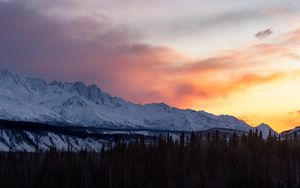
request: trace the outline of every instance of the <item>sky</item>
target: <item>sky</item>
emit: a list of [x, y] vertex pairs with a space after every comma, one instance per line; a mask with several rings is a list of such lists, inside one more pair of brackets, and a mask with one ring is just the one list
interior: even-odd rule
[[0, 68], [25, 75], [44, 78], [48, 80], [82, 81], [88, 84], [96, 84], [104, 91], [136, 103], [163, 102], [182, 109], [204, 110], [216, 114], [228, 114], [233, 115], [254, 126], [265, 122], [278, 132], [300, 126], [300, 2], [296, 0], [247, 0], [243, 1], [229, 0], [191, 0], [187, 1], [177, 0], [23, 0], [0, 0]]

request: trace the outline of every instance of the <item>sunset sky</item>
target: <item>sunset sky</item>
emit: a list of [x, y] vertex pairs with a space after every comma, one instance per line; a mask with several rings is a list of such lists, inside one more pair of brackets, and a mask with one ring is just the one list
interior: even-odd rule
[[0, 0], [0, 69], [6, 69], [21, 74], [53, 80], [75, 81], [80, 80], [88, 84], [97, 84], [102, 90], [130, 101], [140, 103], [163, 102], [176, 107], [207, 111], [212, 113], [233, 115], [255, 126], [263, 122], [268, 124], [279, 132], [300, 125], [300, 0], [213, 0], [209, 1], [199, 0], [79, 0]]

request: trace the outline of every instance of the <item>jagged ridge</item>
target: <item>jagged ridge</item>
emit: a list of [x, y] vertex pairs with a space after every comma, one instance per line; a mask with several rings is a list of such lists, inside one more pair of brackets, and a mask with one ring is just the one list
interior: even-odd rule
[[71, 83], [54, 81], [49, 83], [41, 79], [30, 78], [14, 74], [6, 70], [1, 70], [0, 75], [0, 118], [10, 120], [56, 123], [63, 123], [81, 126], [89, 126], [117, 128], [140, 128], [172, 130], [194, 131], [205, 130], [215, 127], [222, 128], [227, 128], [239, 130], [250, 130], [252, 127], [240, 120], [232, 116], [224, 115], [217, 116], [203, 111], [185, 110], [175, 108], [162, 103], [156, 103], [143, 105], [131, 103], [120, 98], [114, 97], [109, 94], [104, 92], [95, 85], [86, 86], [84, 83], [80, 82]]

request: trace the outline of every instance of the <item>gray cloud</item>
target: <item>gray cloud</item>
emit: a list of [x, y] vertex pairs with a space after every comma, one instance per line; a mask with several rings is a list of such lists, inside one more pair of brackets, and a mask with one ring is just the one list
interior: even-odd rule
[[[153, 97], [161, 98], [159, 92], [154, 91], [150, 88], [140, 87], [136, 80], [136, 77], [142, 78], [146, 76], [145, 81], [158, 82], [156, 79], [151, 78], [150, 72], [160, 70], [153, 70], [158, 66], [169, 61], [168, 56], [173, 57], [171, 50], [163, 47], [155, 47], [142, 43], [136, 43], [134, 36], [123, 27], [116, 27], [112, 28], [107, 21], [97, 20], [88, 17], [84, 17], [68, 20], [60, 19], [52, 15], [44, 14], [38, 8], [32, 4], [29, 6], [23, 1], [0, 2], [0, 69], [5, 68], [17, 72], [32, 76], [46, 78], [50, 80], [55, 79], [70, 81], [80, 80], [89, 83], [96, 83], [103, 89], [108, 92], [131, 99], [135, 96], [134, 100], [142, 100], [144, 96], [151, 95]], [[145, 74], [145, 69], [149, 72]]]
[[[98, 84], [103, 90], [136, 102], [164, 101], [174, 105], [188, 102], [187, 98], [202, 97], [218, 97], [230, 94], [239, 90], [243, 84], [242, 91], [246, 87], [265, 82], [260, 80], [271, 80], [259, 75], [252, 77], [242, 76], [241, 81], [237, 83], [234, 80], [240, 80], [234, 77], [233, 82], [237, 87], [229, 87], [232, 82], [229, 77], [227, 85], [220, 85], [211, 83], [211, 79], [225, 70], [229, 70], [233, 72], [239, 68], [240, 61], [235, 62], [235, 53], [231, 53], [225, 56], [213, 57], [191, 63], [187, 63], [185, 58], [171, 49], [161, 46], [154, 46], [137, 42], [136, 36], [128, 31], [127, 28], [117, 26], [111, 27], [109, 20], [95, 19], [91, 17], [78, 17], [71, 19], [61, 19], [55, 15], [43, 13], [38, 5], [19, 0], [4, 2], [0, 2], [0, 69], [4, 68], [29, 75], [52, 79], [71, 81], [80, 80], [85, 82]], [[231, 20], [230, 23], [244, 20], [235, 19], [238, 15], [234, 15], [211, 19], [210, 23], [217, 25], [224, 20]], [[249, 56], [248, 50], [237, 53], [237, 56]], [[200, 26], [204, 27], [209, 22], [199, 22], [196, 28]], [[173, 62], [182, 62], [182, 66], [174, 66]], [[268, 48], [268, 53], [275, 53], [273, 48]], [[252, 15], [248, 12], [244, 14], [245, 18]], [[201, 81], [193, 83], [202, 76]], [[211, 71], [213, 76], [208, 75]], [[208, 91], [211, 86], [215, 86]]]
[[255, 37], [261, 40], [266, 38], [270, 36], [273, 32], [271, 28], [269, 28], [258, 32], [254, 35]]
[[234, 29], [237, 25], [256, 20], [263, 17], [263, 13], [259, 10], [255, 9], [242, 9], [240, 10], [230, 11], [204, 17], [199, 17], [199, 15], [189, 15], [185, 17], [181, 17], [171, 20], [161, 20], [153, 23], [149, 22], [145, 26], [144, 32], [147, 33], [147, 32], [154, 35], [163, 35], [164, 38], [171, 38], [193, 34], [206, 31], [213, 29], [214, 30], [220, 28], [224, 26], [232, 26]]

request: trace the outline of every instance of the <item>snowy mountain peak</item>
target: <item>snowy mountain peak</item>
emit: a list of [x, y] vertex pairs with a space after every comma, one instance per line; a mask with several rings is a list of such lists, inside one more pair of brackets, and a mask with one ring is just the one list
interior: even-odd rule
[[11, 120], [16, 120], [53, 123], [62, 122], [76, 126], [87, 126], [117, 128], [130, 128], [164, 130], [189, 131], [196, 131], [207, 130], [213, 128], [222, 128], [247, 131], [253, 128], [247, 124], [233, 116], [223, 115], [217, 116], [203, 111], [185, 110], [172, 107], [164, 103], [155, 103], [143, 105], [131, 103], [120, 98], [114, 97], [109, 94], [104, 92], [95, 85], [87, 85], [82, 82], [69, 83], [65, 82], [53, 81], [49, 83], [42, 79], [30, 78], [13, 74], [6, 70], [1, 70], [0, 75], [0, 119]]
[[262, 123], [260, 124], [255, 128], [261, 128], [272, 129], [268, 124]]
[[6, 69], [2, 69], [1, 71], [0, 69], [0, 79], [16, 78], [19, 76], [17, 75], [16, 75], [10, 72]]
[[254, 128], [260, 131], [262, 131], [263, 137], [266, 138], [267, 138], [270, 133], [273, 135], [277, 135], [279, 134], [275, 131], [268, 125], [264, 123], [261, 124]]
[[10, 72], [6, 69], [1, 69], [0, 71], [0, 75], [4, 75], [9, 73]]

